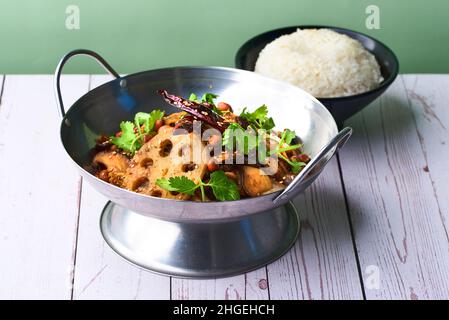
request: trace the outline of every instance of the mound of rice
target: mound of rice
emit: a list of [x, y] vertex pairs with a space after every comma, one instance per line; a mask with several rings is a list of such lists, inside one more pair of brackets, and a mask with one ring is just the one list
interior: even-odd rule
[[347, 36], [328, 29], [299, 29], [291, 34], [282, 36], [267, 45], [260, 53], [255, 67], [255, 71], [264, 75], [291, 83], [307, 91], [317, 98], [347, 96], [368, 91], [378, 86], [383, 79], [380, 72], [380, 68], [374, 56], [363, 47], [360, 42]]

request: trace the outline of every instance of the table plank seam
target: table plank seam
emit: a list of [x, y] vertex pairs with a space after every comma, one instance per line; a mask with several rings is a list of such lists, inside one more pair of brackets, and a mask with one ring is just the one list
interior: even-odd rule
[[245, 273], [244, 276], [244, 281], [245, 285], [244, 290], [244, 296], [243, 300], [247, 300], [247, 273]]
[[[76, 228], [75, 234], [74, 245], [72, 249], [73, 261], [72, 260], [71, 287], [70, 300], [74, 300], [75, 279], [76, 275], [76, 265], [78, 249], [78, 243], [80, 223], [81, 209], [82, 193], [83, 183], [83, 179], [81, 175], [78, 182], [77, 197], [77, 220], [75, 228]], [[92, 76], [89, 74], [88, 81], [88, 91], [92, 90], [91, 89], [91, 80]]]
[[337, 151], [336, 157], [337, 159], [338, 169], [340, 177], [341, 186], [344, 198], [344, 203], [346, 210], [349, 229], [352, 243], [354, 255], [356, 262], [357, 269], [359, 277], [360, 285], [360, 289], [362, 294], [363, 300], [367, 300], [366, 295], [364, 284], [363, 276], [361, 268], [361, 265], [358, 253], [357, 244], [355, 239], [353, 226], [351, 216], [345, 184], [343, 177], [341, 162], [339, 153]]
[[2, 98], [5, 85], [6, 75], [3, 75], [3, 77], [0, 87], [0, 107], [1, 109], [2, 102]]
[[75, 285], [76, 267], [77, 252], [78, 244], [79, 228], [80, 224], [81, 206], [82, 188], [83, 182], [83, 178], [80, 176], [79, 178], [77, 192], [77, 217], [75, 229], [75, 235], [74, 244], [72, 250], [73, 259], [72, 261], [71, 284], [71, 289], [70, 300], [74, 300], [74, 289]]
[[169, 300], [173, 300], [173, 280], [171, 275], [169, 278]]
[[[267, 288], [268, 300], [271, 300], [270, 285], [270, 283], [268, 273], [268, 267], [266, 266], [264, 267], [265, 271], [265, 275], [267, 284]], [[246, 288], [246, 283], [245, 285], [245, 290]]]

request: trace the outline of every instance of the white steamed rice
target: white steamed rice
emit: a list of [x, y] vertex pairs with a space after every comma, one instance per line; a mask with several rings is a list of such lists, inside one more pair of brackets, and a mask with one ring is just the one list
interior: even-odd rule
[[374, 56], [363, 47], [360, 42], [347, 36], [328, 29], [299, 29], [291, 34], [282, 36], [267, 45], [260, 53], [255, 67], [255, 71], [264, 75], [291, 83], [307, 91], [317, 98], [347, 96], [368, 91], [378, 86], [383, 79], [380, 72], [380, 68]]

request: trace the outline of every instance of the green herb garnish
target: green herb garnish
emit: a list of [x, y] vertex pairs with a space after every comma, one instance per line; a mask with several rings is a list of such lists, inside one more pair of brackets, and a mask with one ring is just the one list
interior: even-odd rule
[[128, 152], [133, 153], [142, 146], [139, 140], [134, 131], [135, 127], [133, 123], [129, 121], [124, 121], [120, 123], [121, 136], [117, 137], [114, 136], [110, 137], [110, 141], [115, 145], [120, 148]]
[[[110, 137], [110, 142], [127, 152], [133, 154], [143, 145], [145, 141], [144, 139], [145, 135], [153, 131], [156, 121], [162, 119], [164, 115], [164, 112], [156, 109], [149, 113], [140, 112], [135, 115], [134, 119], [134, 123], [129, 121], [122, 121], [120, 124], [121, 136], [118, 137], [114, 136]], [[143, 124], [143, 129], [141, 127]]]
[[204, 93], [200, 100], [197, 95], [195, 93], [191, 93], [188, 99], [188, 100], [193, 101], [197, 103], [208, 102], [206, 103], [214, 104], [214, 98], [215, 100], [218, 96], [218, 95], [211, 93]]
[[217, 200], [221, 201], [236, 200], [240, 199], [240, 194], [236, 183], [227, 177], [223, 171], [216, 171], [210, 174], [210, 180], [206, 183], [200, 180], [198, 184], [184, 176], [172, 177], [169, 179], [163, 178], [157, 179], [156, 184], [163, 189], [170, 191], [184, 193], [190, 195], [194, 195], [195, 191], [199, 188], [202, 196], [202, 201], [206, 201], [205, 191], [205, 187], [210, 187]]
[[215, 113], [222, 115], [222, 111], [218, 110], [214, 102], [214, 98], [215, 100], [218, 96], [218, 95], [211, 93], [204, 93], [200, 100], [197, 95], [195, 93], [191, 93], [188, 99], [188, 100], [193, 101], [197, 103], [202, 103], [206, 102], [210, 104], [212, 107]]
[[211, 104], [214, 105], [215, 105], [214, 100], [215, 99], [219, 96], [218, 95], [211, 93], [206, 93], [202, 96], [201, 100], [202, 102], [206, 102]]
[[254, 130], [245, 130], [240, 124], [236, 123], [231, 123], [226, 129], [223, 133], [222, 140], [222, 145], [232, 151], [235, 140], [236, 150], [243, 154], [248, 155], [249, 151], [257, 147], [258, 146], [259, 138], [255, 133]]
[[268, 117], [268, 109], [266, 105], [262, 105], [262, 106], [256, 109], [255, 111], [251, 112], [246, 112], [247, 108], [244, 108], [240, 115], [240, 117], [246, 120], [252, 128], [256, 130], [259, 129], [263, 129], [268, 131], [274, 128], [275, 126], [274, 120], [270, 117]]
[[191, 93], [188, 99], [188, 100], [193, 101], [199, 103], [202, 101], [198, 100], [198, 98], [196, 94], [195, 93]]
[[282, 133], [280, 140], [277, 146], [274, 150], [270, 151], [270, 156], [275, 154], [289, 164], [292, 168], [292, 173], [298, 173], [307, 163], [297, 161], [293, 161], [282, 155], [282, 153], [288, 151], [300, 148], [303, 146], [300, 144], [290, 145], [296, 137], [295, 131], [292, 131], [286, 128]]

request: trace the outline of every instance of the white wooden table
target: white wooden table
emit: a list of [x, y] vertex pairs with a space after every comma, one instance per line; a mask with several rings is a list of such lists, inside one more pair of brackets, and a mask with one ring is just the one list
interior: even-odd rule
[[[106, 200], [81, 179], [60, 145], [58, 131], [60, 120], [56, 109], [51, 76], [0, 76], [0, 299], [34, 298], [79, 299], [365, 299], [414, 299], [449, 298], [449, 75], [401, 75], [383, 96], [346, 123], [355, 129], [352, 139], [326, 169], [318, 181], [296, 200], [301, 216], [302, 228], [299, 239], [291, 251], [274, 263], [251, 273], [219, 280], [183, 280], [161, 276], [137, 269], [118, 257], [104, 242], [99, 231], [99, 216]], [[90, 89], [108, 80], [107, 76], [81, 76], [63, 76], [62, 83], [67, 106]]]

